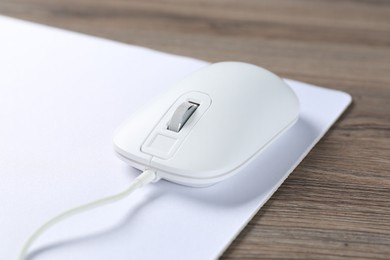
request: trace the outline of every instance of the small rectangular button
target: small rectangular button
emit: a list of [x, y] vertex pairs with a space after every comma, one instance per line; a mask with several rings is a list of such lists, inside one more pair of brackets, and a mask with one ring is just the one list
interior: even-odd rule
[[157, 134], [152, 140], [149, 146], [149, 148], [154, 150], [162, 154], [167, 155], [168, 155], [178, 139], [174, 138], [165, 135], [159, 134]]

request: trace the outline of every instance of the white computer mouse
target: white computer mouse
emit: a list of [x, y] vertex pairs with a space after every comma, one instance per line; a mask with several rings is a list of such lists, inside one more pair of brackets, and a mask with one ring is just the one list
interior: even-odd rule
[[141, 170], [150, 169], [154, 170], [160, 178], [177, 183], [193, 186], [203, 186], [213, 184], [236, 174], [244, 166], [262, 152], [264, 148], [295, 123], [299, 113], [299, 103], [295, 94], [283, 80], [269, 71], [254, 65], [238, 62], [220, 62], [198, 70], [176, 84], [164, 94], [136, 113], [117, 130], [113, 139], [115, 150], [121, 158], [133, 166]]

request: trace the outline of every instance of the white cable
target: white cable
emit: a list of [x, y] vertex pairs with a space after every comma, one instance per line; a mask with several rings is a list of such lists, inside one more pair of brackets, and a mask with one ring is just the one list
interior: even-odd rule
[[118, 201], [128, 196], [135, 190], [147, 184], [159, 180], [155, 172], [151, 170], [146, 170], [135, 179], [133, 181], [127, 189], [117, 194], [91, 202], [87, 204], [68, 210], [62, 213], [51, 219], [38, 228], [26, 241], [21, 249], [19, 253], [18, 260], [24, 260], [27, 252], [35, 240], [44, 233], [47, 229], [61, 221], [69, 217], [90, 209]]

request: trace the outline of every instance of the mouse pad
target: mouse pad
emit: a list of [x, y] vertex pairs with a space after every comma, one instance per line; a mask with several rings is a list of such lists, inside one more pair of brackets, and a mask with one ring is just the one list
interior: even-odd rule
[[[118, 159], [113, 151], [112, 136], [117, 126], [131, 114], [189, 73], [209, 64], [203, 61], [173, 55], [4, 17], [0, 17], [0, 72], [0, 179], [0, 260], [14, 259], [22, 243], [35, 228], [53, 216], [67, 209], [123, 190], [139, 172]], [[207, 188], [191, 188], [162, 181], [142, 188], [123, 201], [76, 216], [57, 225], [44, 234], [33, 247], [28, 259], [205, 259], [212, 259], [221, 255], [235, 237], [239, 233], [338, 118], [351, 102], [350, 96], [345, 93], [290, 80], [286, 80], [296, 93], [301, 104], [299, 120], [293, 127], [270, 146], [252, 163], [240, 173], [225, 181]]]

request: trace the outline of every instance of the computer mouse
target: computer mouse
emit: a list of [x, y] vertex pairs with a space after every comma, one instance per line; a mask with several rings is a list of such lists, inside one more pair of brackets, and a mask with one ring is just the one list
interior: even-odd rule
[[118, 155], [132, 166], [140, 170], [152, 169], [156, 172], [158, 177], [176, 183], [192, 186], [206, 186], [216, 183], [236, 174], [247, 164], [262, 152], [267, 146], [296, 122], [299, 114], [299, 102], [297, 97], [290, 87], [280, 78], [267, 70], [255, 65], [239, 62], [220, 62], [205, 67], [191, 74], [174, 85], [165, 93], [138, 111], [117, 129], [113, 141], [115, 150]]

